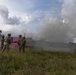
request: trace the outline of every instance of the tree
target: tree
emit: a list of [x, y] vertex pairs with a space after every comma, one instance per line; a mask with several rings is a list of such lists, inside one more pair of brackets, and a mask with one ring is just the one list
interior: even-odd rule
[[0, 30], [0, 35], [2, 32], [2, 30]]
[[1, 36], [2, 30], [0, 30], [0, 42], [1, 40]]

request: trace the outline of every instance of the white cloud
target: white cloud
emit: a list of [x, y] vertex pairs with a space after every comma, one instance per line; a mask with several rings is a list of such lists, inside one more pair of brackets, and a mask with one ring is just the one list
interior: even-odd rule
[[[26, 25], [26, 23], [30, 21], [29, 18], [31, 18], [25, 15], [24, 17], [10, 16], [9, 15], [10, 12], [7, 10], [9, 9], [4, 6], [2, 4], [0, 7], [0, 30], [4, 31], [4, 33], [9, 32], [13, 33], [14, 34], [19, 34], [23, 32], [23, 31], [27, 31], [27, 29], [25, 29]], [[15, 25], [15, 26], [14, 27], [14, 25]], [[24, 29], [26, 30], [23, 30]]]
[[12, 28], [12, 26], [1, 24], [0, 25], [0, 30], [7, 31], [11, 30]]

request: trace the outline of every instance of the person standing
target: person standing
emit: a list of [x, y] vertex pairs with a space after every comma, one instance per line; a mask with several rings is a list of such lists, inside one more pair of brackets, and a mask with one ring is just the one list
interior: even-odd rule
[[3, 49], [4, 45], [4, 40], [5, 36], [3, 35], [1, 39], [1, 51]]
[[9, 34], [5, 37], [4, 42], [3, 53], [6, 49], [7, 51], [8, 52], [10, 48], [9, 47], [10, 43], [11, 45], [11, 37], [10, 39], [11, 35], [12, 34]]
[[19, 35], [18, 45], [19, 47], [19, 52], [21, 52], [22, 46], [22, 35]]
[[26, 38], [24, 36], [22, 39], [22, 46], [23, 54], [25, 52], [26, 42]]

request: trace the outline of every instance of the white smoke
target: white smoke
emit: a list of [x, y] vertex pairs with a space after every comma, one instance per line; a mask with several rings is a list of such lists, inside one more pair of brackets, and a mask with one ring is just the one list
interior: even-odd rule
[[63, 0], [62, 9], [61, 10], [61, 14], [60, 12], [61, 16], [60, 15], [61, 19], [61, 20], [55, 17], [50, 17], [46, 18], [44, 25], [44, 26], [41, 27], [39, 32], [39, 36], [42, 40], [43, 39], [53, 42], [63, 42], [72, 41], [74, 37], [75, 39], [76, 35], [76, 7], [75, 9], [76, 5], [76, 0]]

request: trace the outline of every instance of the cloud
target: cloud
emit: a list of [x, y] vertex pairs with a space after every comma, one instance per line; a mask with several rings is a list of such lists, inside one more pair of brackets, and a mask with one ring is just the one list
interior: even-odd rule
[[5, 24], [12, 25], [19, 25], [20, 23], [20, 18], [16, 17], [17, 16], [11, 17], [9, 17], [9, 12], [7, 8], [3, 6], [0, 6], [0, 15], [3, 19]]
[[[30, 17], [27, 15], [25, 15], [21, 17], [20, 16], [21, 15], [12, 16], [11, 14], [11, 16], [9, 15], [10, 13], [8, 10], [8, 8], [2, 5], [0, 5], [0, 30], [2, 30], [4, 35], [5, 34], [6, 34], [10, 32], [12, 35], [16, 35], [21, 34], [28, 33], [27, 23], [30, 21]], [[18, 16], [20, 17], [16, 17]]]

